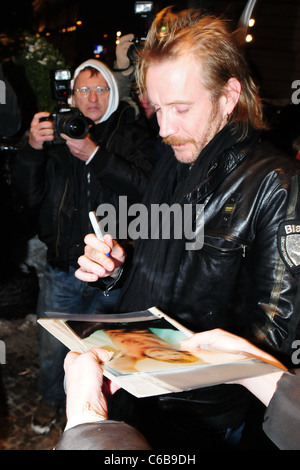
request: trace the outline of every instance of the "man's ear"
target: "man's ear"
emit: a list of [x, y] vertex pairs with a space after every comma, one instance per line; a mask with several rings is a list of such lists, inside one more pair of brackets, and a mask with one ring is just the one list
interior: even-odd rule
[[239, 100], [240, 95], [241, 91], [241, 84], [237, 79], [232, 77], [233, 78], [230, 78], [225, 86], [223, 95], [221, 99], [224, 115], [231, 115]]

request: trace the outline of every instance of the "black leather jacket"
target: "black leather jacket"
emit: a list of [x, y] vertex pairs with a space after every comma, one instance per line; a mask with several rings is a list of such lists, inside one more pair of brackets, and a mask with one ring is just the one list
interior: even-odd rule
[[[137, 240], [132, 268], [119, 298], [118, 311], [139, 311], [154, 305], [195, 332], [219, 328], [241, 335], [257, 343], [264, 349], [269, 349], [289, 366], [293, 350], [293, 341], [300, 338], [299, 278], [300, 222], [299, 172], [294, 163], [266, 143], [251, 141], [236, 144], [222, 151], [221, 157], [205, 179], [184, 195], [183, 201], [204, 204], [204, 246], [198, 250], [182, 250], [179, 256], [170, 243], [163, 265], [158, 262], [158, 246], [152, 241]], [[198, 431], [206, 426], [219, 430], [238, 425], [243, 421], [247, 400], [245, 391], [236, 385], [222, 385], [192, 391], [154, 397], [147, 401], [139, 399], [137, 406], [140, 410], [135, 416], [124, 416], [124, 409], [131, 409], [127, 402], [133, 400], [120, 391], [114, 396], [110, 408], [110, 419], [123, 419], [138, 426], [148, 438], [154, 438], [159, 428], [163, 432], [152, 445], [159, 445], [159, 438], [166, 440], [169, 435], [171, 444], [176, 447], [176, 439], [186, 439], [187, 444], [200, 439]], [[156, 167], [149, 189], [149, 202], [166, 181], [164, 170], [167, 164], [163, 156]], [[122, 412], [118, 414], [114, 408], [125, 399]], [[169, 276], [160, 276], [156, 264]], [[164, 423], [171, 424], [164, 429]], [[177, 424], [180, 429], [176, 434]]]
[[[157, 273], [153, 277], [151, 249], [146, 253], [145, 248], [149, 241], [137, 240], [132, 271], [120, 299], [121, 311], [138, 310], [155, 305], [195, 332], [220, 327], [246, 336], [255, 341], [268, 345], [277, 352], [290, 356], [293, 339], [300, 336], [300, 310], [298, 304], [298, 293], [300, 258], [297, 251], [300, 247], [300, 216], [299, 171], [293, 161], [281, 155], [267, 143], [248, 142], [245, 147], [241, 144], [234, 145], [223, 153], [218, 165], [212, 170], [207, 178], [184, 196], [183, 203], [204, 204], [204, 246], [197, 250], [183, 250], [178, 263], [169, 248], [170, 257], [165, 262], [174, 275], [166, 290], [161, 276], [156, 286]], [[162, 157], [148, 188], [153, 195], [163, 183]], [[151, 283], [151, 294], [147, 295], [146, 287]], [[143, 286], [142, 295], [138, 295], [139, 284]]]
[[43, 150], [35, 150], [27, 144], [19, 150], [13, 171], [15, 185], [24, 203], [31, 207], [36, 207], [39, 213], [38, 232], [39, 237], [48, 247], [48, 260], [52, 266], [66, 271], [69, 265], [77, 266], [77, 258], [84, 253], [84, 236], [93, 231], [88, 219], [88, 211], [97, 209], [99, 205], [105, 203], [112, 204], [118, 209], [119, 195], [126, 195], [129, 203], [140, 202], [155, 164], [152, 154], [156, 137], [144, 118], [140, 117], [137, 121], [133, 109], [126, 102], [121, 102], [116, 112], [112, 114], [108, 120], [93, 127], [91, 131], [91, 137], [100, 147], [90, 163], [86, 164], [72, 155], [65, 144], [46, 145]]
[[[295, 234], [295, 245], [288, 243], [289, 233], [289, 226], [299, 227], [300, 220], [299, 173], [294, 164], [266, 146], [259, 145], [256, 149], [243, 149], [237, 154], [233, 149], [229, 151], [221, 166], [214, 171], [208, 181], [187, 196], [187, 200], [204, 204], [205, 223], [204, 230], [204, 244], [201, 250], [187, 252], [182, 262], [175, 285], [171, 311], [175, 308], [179, 318], [197, 330], [223, 327], [243, 334], [255, 341], [267, 344], [273, 349], [286, 355], [290, 354], [293, 340], [300, 337], [300, 312], [298, 304], [299, 267], [300, 259], [296, 251], [300, 248], [299, 235]], [[184, 282], [189, 272], [189, 284]]]

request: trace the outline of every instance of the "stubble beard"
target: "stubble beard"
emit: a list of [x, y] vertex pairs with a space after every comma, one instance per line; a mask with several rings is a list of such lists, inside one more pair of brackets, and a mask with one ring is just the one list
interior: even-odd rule
[[[212, 109], [210, 115], [208, 119], [208, 125], [205, 130], [198, 143], [195, 139], [182, 139], [178, 137], [170, 136], [163, 139], [164, 142], [172, 147], [176, 158], [179, 162], [184, 163], [191, 165], [195, 162], [202, 151], [206, 146], [214, 137], [224, 126], [224, 119], [219, 110], [219, 106], [215, 105]], [[182, 151], [178, 149], [174, 149], [174, 147], [183, 145]], [[187, 145], [193, 146], [189, 152], [187, 148], [183, 148]]]

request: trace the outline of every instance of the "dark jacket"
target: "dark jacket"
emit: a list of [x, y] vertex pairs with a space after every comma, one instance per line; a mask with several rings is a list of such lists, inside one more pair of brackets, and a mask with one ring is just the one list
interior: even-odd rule
[[98, 206], [103, 203], [112, 204], [118, 209], [119, 195], [127, 195], [128, 203], [139, 202], [143, 196], [154, 166], [152, 155], [155, 137], [144, 118], [136, 119], [133, 109], [127, 103], [121, 102], [118, 108], [108, 120], [93, 127], [91, 131], [91, 137], [100, 148], [88, 164], [73, 156], [65, 144], [57, 144], [45, 145], [43, 150], [34, 150], [27, 144], [19, 150], [14, 167], [14, 182], [25, 204], [31, 207], [36, 207], [39, 213], [38, 230], [39, 238], [48, 246], [48, 260], [52, 266], [67, 271], [69, 265], [77, 266], [77, 258], [84, 253], [84, 236], [92, 231], [87, 214], [91, 210], [96, 211]]
[[[269, 350], [288, 365], [292, 352], [292, 342], [300, 336], [299, 280], [300, 220], [299, 173], [294, 163], [266, 143], [261, 142], [258, 135], [254, 134], [240, 143], [227, 144], [226, 137], [217, 137], [210, 142], [181, 184], [178, 176], [169, 178], [177, 164], [173, 155], [162, 156], [156, 168], [146, 198], [150, 206], [150, 202], [162, 203], [164, 198], [184, 204], [204, 204], [204, 246], [197, 250], [186, 250], [182, 241], [140, 240], [136, 242], [132, 268], [119, 298], [118, 311], [137, 311], [156, 306], [194, 332], [203, 331], [219, 327], [245, 337]], [[149, 439], [148, 428], [152, 438], [149, 422], [158, 420], [153, 428], [164, 430], [164, 436], [176, 429], [179, 414], [182, 440], [184, 436], [184, 428], [190, 431], [187, 442], [205, 422], [208, 427], [220, 429], [239, 425], [243, 420], [247, 393], [238, 386], [224, 385], [194, 391], [156, 397], [147, 401], [137, 422], [129, 417], [131, 424], [139, 426]], [[218, 155], [208, 173], [201, 179], [201, 158], [205, 158], [218, 147]], [[173, 181], [172, 194], [158, 195], [158, 189], [170, 186]], [[152, 412], [148, 422], [146, 416], [149, 409], [156, 409], [156, 413]], [[113, 412], [115, 401], [112, 405], [112, 418], [117, 418]], [[169, 420], [170, 429], [163, 427]], [[140, 399], [137, 406], [143, 407]], [[199, 179], [197, 185], [197, 173], [199, 169]]]
[[79, 425], [69, 429], [63, 433], [55, 447], [55, 450], [130, 450], [151, 450], [151, 448], [142, 435], [135, 429], [125, 423], [109, 421], [101, 421], [98, 423], [91, 423]]
[[[222, 150], [218, 161], [199, 185], [195, 184], [197, 177], [186, 183], [178, 189], [182, 196], [175, 198], [180, 204], [204, 204], [204, 243], [202, 248], [193, 250], [184, 248], [187, 240], [167, 240], [165, 250], [168, 255], [163, 261], [154, 253], [162, 253], [163, 240], [141, 239], [136, 241], [132, 269], [119, 301], [119, 307], [122, 311], [139, 310], [155, 305], [192, 330], [199, 331], [219, 327], [244, 333], [254, 341], [266, 344], [277, 353], [290, 354], [292, 341], [299, 335], [300, 312], [297, 308], [297, 293], [300, 269], [300, 258], [296, 250], [300, 248], [300, 217], [299, 172], [293, 161], [280, 154], [267, 143], [261, 142], [256, 136]], [[146, 196], [149, 212], [153, 203], [162, 203], [162, 188], [168, 186], [167, 176], [176, 162], [172, 154], [162, 157], [156, 168]], [[129, 295], [142, 285], [142, 295]]]
[[300, 369], [294, 369], [291, 374], [284, 374], [278, 383], [277, 388], [268, 406], [264, 416], [263, 430], [275, 445], [282, 450], [300, 450], [299, 428], [300, 424], [300, 398], [299, 394], [300, 380]]

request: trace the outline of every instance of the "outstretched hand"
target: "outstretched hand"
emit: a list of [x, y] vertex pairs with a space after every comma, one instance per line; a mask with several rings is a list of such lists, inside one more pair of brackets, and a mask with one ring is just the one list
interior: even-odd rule
[[69, 427], [75, 425], [87, 422], [92, 415], [93, 420], [107, 419], [107, 403], [106, 399], [107, 395], [115, 392], [119, 387], [103, 379], [102, 364], [110, 360], [112, 353], [100, 348], [92, 348], [85, 353], [69, 352], [66, 357], [64, 364], [66, 384], [67, 404], [66, 410]]
[[215, 329], [195, 334], [181, 343], [183, 348], [191, 348], [207, 346], [212, 349], [221, 350], [230, 353], [245, 353], [267, 361], [277, 366], [282, 367], [282, 364], [275, 358], [252, 344], [252, 343], [245, 339], [236, 335], [230, 333], [221, 329]]
[[263, 403], [268, 406], [273, 395], [276, 390], [277, 384], [286, 369], [276, 358], [266, 353], [245, 339], [220, 329], [216, 329], [195, 334], [191, 337], [181, 342], [182, 347], [188, 349], [199, 347], [207, 347], [214, 349], [230, 352], [237, 352], [245, 354], [250, 354], [259, 359], [265, 360], [279, 368], [277, 371], [258, 377], [247, 377], [233, 382], [243, 386], [246, 388]]

